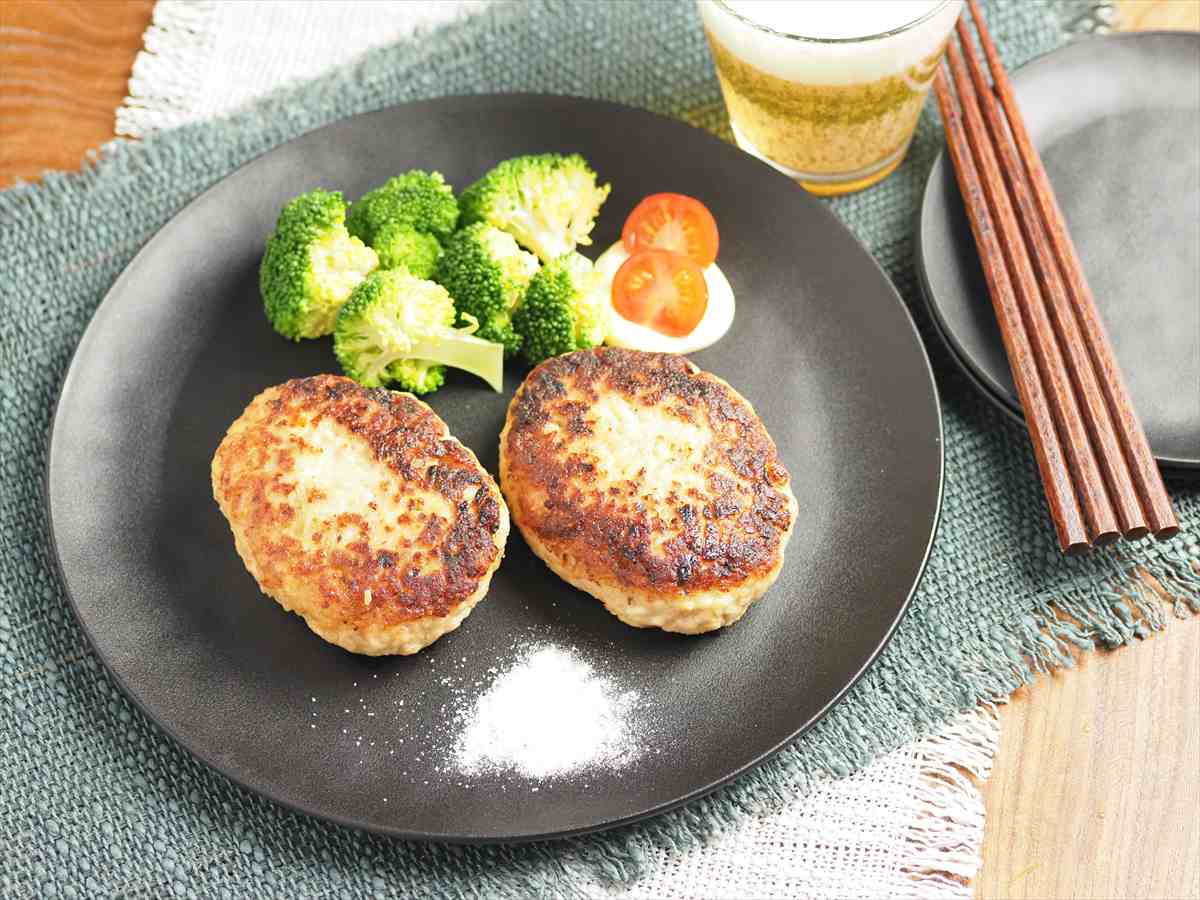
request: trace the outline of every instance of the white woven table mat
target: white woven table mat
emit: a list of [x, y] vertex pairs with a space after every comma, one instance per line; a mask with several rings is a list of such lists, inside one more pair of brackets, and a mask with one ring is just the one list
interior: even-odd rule
[[[999, 740], [998, 724], [988, 711], [964, 714], [937, 734], [900, 749], [850, 777], [831, 782], [775, 814], [752, 820], [708, 846], [681, 854], [663, 854], [649, 875], [622, 897], [673, 900], [700, 898], [965, 898], [973, 895], [969, 883], [979, 867], [984, 821], [982, 798], [971, 778], [986, 779]], [[132, 137], [228, 113], [256, 97], [295, 80], [316, 76], [368, 50], [479, 10], [490, 0], [443, 0], [439, 2], [241, 0], [237, 2], [159, 0], [130, 81], [130, 95], [117, 113], [117, 133]]]

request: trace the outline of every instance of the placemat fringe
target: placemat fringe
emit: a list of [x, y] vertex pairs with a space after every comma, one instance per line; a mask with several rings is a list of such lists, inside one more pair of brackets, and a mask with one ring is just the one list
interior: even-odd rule
[[981, 708], [956, 718], [948, 729], [921, 743], [922, 765], [917, 795], [919, 804], [918, 813], [907, 834], [902, 871], [908, 878], [907, 884], [891, 896], [897, 900], [969, 900], [975, 895], [970, 882], [982, 864], [980, 854], [985, 824], [985, 808], [979, 785], [989, 777], [1000, 738], [1000, 725], [994, 709]]
[[142, 139], [152, 132], [183, 124], [205, 93], [206, 80], [212, 74], [205, 68], [212, 57], [212, 46], [218, 35], [217, 20], [219, 0], [162, 0], [155, 5], [152, 22], [144, 35], [144, 48], [135, 59], [126, 103], [117, 109], [115, 131], [119, 135]]

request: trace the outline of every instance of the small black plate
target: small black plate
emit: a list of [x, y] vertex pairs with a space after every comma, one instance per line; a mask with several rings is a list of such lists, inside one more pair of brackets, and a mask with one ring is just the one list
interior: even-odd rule
[[[565, 836], [636, 820], [705, 793], [764, 759], [809, 725], [852, 684], [890, 636], [923, 569], [939, 510], [942, 468], [941, 423], [931, 370], [907, 312], [879, 267], [825, 206], [752, 157], [684, 124], [614, 104], [559, 97], [501, 95], [440, 99], [355, 117], [303, 136], [247, 165], [189, 205], [139, 253], [102, 303], [75, 354], [55, 416], [47, 479], [53, 535], [67, 591], [98, 654], [137, 703], [184, 747], [231, 778], [288, 806], [342, 823], [406, 837], [475, 841]], [[722, 232], [721, 263], [736, 291], [739, 312], [729, 335], [694, 361], [728, 380], [756, 405], [790, 470], [802, 510], [783, 573], [771, 592], [734, 627], [701, 638], [630, 629], [547, 571], [514, 531], [490, 592], [462, 627], [413, 658], [354, 657], [326, 643], [260, 593], [235, 553], [230, 531], [211, 497], [209, 462], [227, 427], [258, 391], [292, 377], [337, 370], [329, 340], [290, 343], [273, 334], [263, 316], [256, 278], [263, 242], [286, 199], [317, 186], [341, 188], [352, 198], [408, 167], [438, 168], [459, 189], [506, 156], [551, 151], [581, 151], [613, 188], [596, 229], [595, 253], [617, 239], [625, 215], [647, 193], [670, 190], [698, 196], [713, 210]], [[520, 649], [548, 643], [565, 649], [641, 700], [626, 724], [642, 755], [630, 764], [540, 782], [504, 772], [465, 778], [452, 761], [458, 720]], [[524, 372], [513, 367], [503, 396], [467, 376], [452, 375], [430, 403], [494, 473], [506, 404]]]
[[[1155, 457], [1167, 469], [1200, 469], [1200, 149], [1200, 33], [1150, 32], [1082, 40], [1044, 56], [1012, 73], [1013, 84], [1029, 130], [1048, 170]], [[944, 152], [935, 163], [926, 186], [919, 229], [918, 268], [927, 302], [956, 359], [993, 400], [1017, 415], [1020, 408], [952, 167]]]

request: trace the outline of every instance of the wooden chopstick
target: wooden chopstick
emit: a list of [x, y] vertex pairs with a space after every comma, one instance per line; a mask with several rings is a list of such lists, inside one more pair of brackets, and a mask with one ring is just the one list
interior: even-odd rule
[[1050, 409], [1003, 257], [956, 103], [950, 92], [943, 69], [939, 66], [933, 84], [947, 135], [949, 151], [980, 257], [1004, 345], [1029, 430], [1041, 479], [1060, 546], [1066, 553], [1079, 553], [1089, 549], [1089, 537]]
[[[947, 47], [947, 60], [957, 93], [968, 143], [1003, 254], [1001, 265], [1006, 265], [1026, 331], [1029, 337], [1041, 383], [1072, 478], [1075, 494], [1081, 504], [1086, 520], [1089, 543], [1102, 545], [1120, 538], [1115, 515], [1087, 434], [1086, 427], [1011, 204], [995, 153], [989, 141], [973, 86], [968, 79], [957, 47], [950, 41]], [[980, 246], [981, 259], [987, 251]]]
[[[967, 0], [995, 87], [1039, 212], [1038, 221], [1045, 230], [1061, 280], [1065, 283], [1073, 316], [1056, 313], [1056, 319], [1062, 321], [1069, 346], [1071, 342], [1069, 322], [1073, 321], [1088, 351], [1092, 366], [1078, 368], [1091, 370], [1108, 411], [1107, 420], [1115, 434], [1124, 466], [1116, 465], [1113, 448], [1098, 409], [1089, 401], [1084, 404], [1094, 417], [1088, 421], [1107, 466], [1105, 470], [1125, 534], [1131, 539], [1143, 535], [1145, 526], [1158, 539], [1169, 538], [1179, 531], [1178, 519], [1133, 406], [1109, 338], [1104, 327], [1046, 171], [1026, 129], [1007, 74], [988, 31], [976, 0]], [[1144, 516], [1134, 516], [1126, 483], [1121, 480], [1121, 469], [1128, 473]], [[959, 21], [959, 32], [965, 47], [970, 47], [963, 20]], [[1092, 397], [1086, 385], [1080, 388], [1085, 397]]]
[[957, 24], [959, 39], [979, 104], [991, 136], [992, 145], [999, 152], [1000, 168], [1017, 209], [1017, 220], [1032, 258], [1076, 394], [1080, 401], [1080, 408], [1115, 510], [1121, 533], [1127, 538], [1138, 539], [1149, 533], [1145, 517], [1093, 367], [1089, 352], [1077, 324], [1040, 215], [1033, 202], [1000, 110], [983, 73], [965, 19], [960, 18]]
[[[1003, 157], [1006, 141], [997, 138], [998, 129], [988, 134], [983, 128], [983, 98], [977, 95], [978, 83], [969, 82], [958, 50], [951, 41], [946, 52], [968, 137], [1025, 319], [1025, 329], [1030, 333], [1043, 385], [1074, 477], [1075, 495], [1082, 504], [1092, 545], [1105, 546], [1122, 536], [1067, 364], [1079, 367], [1080, 359], [1090, 372], [1086, 349], [1078, 346], [1078, 356], [1070, 356], [1069, 342], [1056, 329], [1046, 310], [1044, 286], [1035, 273], [1022, 235], [1029, 222], [1018, 222], [1034, 212], [1031, 204], [1016, 217], [1007, 188], [1020, 183], [1006, 168], [1015, 161]], [[970, 55], [971, 37], [959, 18], [959, 35]], [[1064, 360], [1061, 344], [1068, 343], [1067, 359]], [[1105, 405], [1098, 393], [1094, 398], [1101, 408]]]

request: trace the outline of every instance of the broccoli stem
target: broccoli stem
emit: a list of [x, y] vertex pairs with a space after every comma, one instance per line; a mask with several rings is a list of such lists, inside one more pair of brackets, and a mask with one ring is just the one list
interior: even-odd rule
[[410, 351], [405, 354], [405, 358], [418, 359], [467, 371], [483, 379], [497, 392], [503, 392], [503, 345], [484, 340], [461, 332], [450, 331], [435, 338], [415, 341]]

